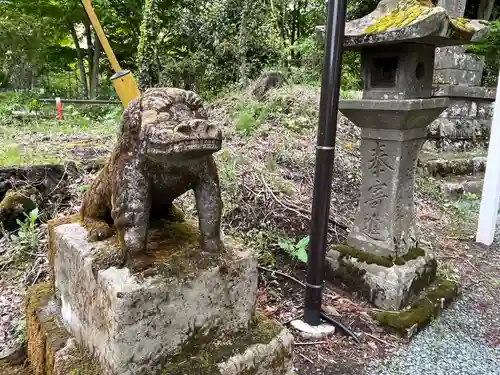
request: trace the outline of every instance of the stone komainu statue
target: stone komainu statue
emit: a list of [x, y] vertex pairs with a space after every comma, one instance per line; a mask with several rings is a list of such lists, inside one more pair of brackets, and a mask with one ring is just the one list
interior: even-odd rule
[[131, 102], [124, 112], [117, 142], [109, 160], [90, 186], [84, 197], [80, 213], [82, 222], [88, 230], [90, 240], [102, 240], [109, 237], [116, 231], [124, 256], [145, 250], [150, 218], [168, 218], [175, 216], [172, 201], [190, 189], [194, 190], [201, 234], [202, 251], [213, 252], [221, 249], [220, 228], [222, 205], [217, 169], [212, 154], [220, 150], [222, 142], [222, 132], [217, 124], [209, 120], [198, 95], [193, 92], [174, 88], [153, 88], [147, 90], [137, 99]]

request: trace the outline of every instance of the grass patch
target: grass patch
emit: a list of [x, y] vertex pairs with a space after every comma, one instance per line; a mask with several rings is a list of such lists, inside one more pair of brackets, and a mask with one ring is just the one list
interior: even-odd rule
[[53, 164], [61, 162], [61, 158], [56, 155], [48, 155], [44, 152], [40, 152], [37, 150], [31, 150], [29, 149], [22, 151], [20, 146], [17, 144], [7, 144], [0, 152], [0, 166], [23, 165], [48, 164]]

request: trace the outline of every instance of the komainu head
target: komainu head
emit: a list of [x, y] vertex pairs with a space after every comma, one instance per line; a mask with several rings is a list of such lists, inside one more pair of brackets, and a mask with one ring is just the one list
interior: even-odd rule
[[195, 92], [170, 87], [168, 88], [155, 88], [147, 89], [138, 99], [131, 102], [125, 112], [122, 124], [122, 139], [127, 133], [131, 134], [136, 133], [134, 137], [139, 144], [138, 150], [149, 159], [160, 162], [178, 160], [187, 160], [194, 159], [212, 154], [220, 150], [222, 145], [222, 131], [217, 123], [208, 119], [200, 98]]

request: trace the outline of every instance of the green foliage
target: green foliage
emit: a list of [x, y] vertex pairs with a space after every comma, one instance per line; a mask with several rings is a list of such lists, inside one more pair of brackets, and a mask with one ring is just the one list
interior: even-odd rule
[[280, 239], [277, 244], [281, 248], [294, 258], [304, 263], [307, 263], [308, 256], [307, 251], [309, 244], [310, 240], [309, 236], [303, 238], [296, 243], [294, 243], [287, 239]]
[[32, 252], [37, 250], [40, 242], [40, 236], [36, 229], [36, 222], [40, 213], [37, 207], [27, 214], [24, 212], [25, 218], [24, 222], [18, 219], [16, 221], [19, 226], [19, 231], [15, 234], [11, 234], [10, 238], [12, 242], [16, 247], [25, 252]]
[[482, 42], [468, 46], [467, 51], [485, 57], [485, 67], [483, 75], [483, 85], [491, 87], [496, 87], [496, 83], [500, 66], [500, 20], [497, 20], [490, 23], [490, 30], [488, 35]]

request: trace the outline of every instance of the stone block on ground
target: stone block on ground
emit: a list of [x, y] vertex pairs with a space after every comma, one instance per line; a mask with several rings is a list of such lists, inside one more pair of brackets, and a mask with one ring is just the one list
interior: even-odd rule
[[247, 328], [255, 309], [258, 276], [257, 263], [250, 252], [242, 250], [241, 246], [230, 239], [225, 239], [226, 251], [209, 255], [200, 253], [197, 223], [187, 222], [152, 226], [149, 235], [149, 245], [147, 251], [134, 257], [127, 267], [119, 268], [113, 266], [113, 261], [120, 250], [117, 242], [113, 237], [105, 241], [91, 243], [87, 241], [87, 231], [76, 222], [53, 227], [50, 240], [56, 292], [61, 301], [63, 321], [76, 340], [97, 356], [106, 373], [129, 374], [150, 374], [160, 368], [168, 356], [175, 354], [195, 338], [198, 342], [204, 337], [219, 336]]
[[[260, 313], [255, 313], [246, 329], [224, 335], [199, 336], [193, 339], [178, 353], [166, 358], [157, 370], [146, 374], [189, 375], [193, 374], [200, 375], [291, 375], [293, 337], [289, 331]], [[47, 284], [43, 283], [35, 286], [30, 293], [28, 306], [30, 324], [28, 328], [28, 341], [30, 349], [30, 366], [8, 366], [0, 363], [0, 370], [9, 369], [8, 375], [102, 375], [109, 372], [102, 371], [97, 359], [92, 357], [77, 342], [63, 326], [60, 305], [50, 292]], [[138, 373], [128, 370], [112, 373], [117, 375]]]
[[461, 158], [459, 154], [451, 155], [449, 159], [446, 154], [442, 154], [441, 157], [438, 156], [434, 158], [422, 158], [419, 162], [419, 166], [422, 170], [423, 174], [435, 177], [444, 177], [452, 175], [478, 175], [485, 172], [487, 158], [484, 156], [474, 156], [474, 154], [465, 154]]
[[377, 307], [388, 311], [397, 311], [403, 308], [426, 287], [434, 280], [436, 273], [436, 262], [431, 253], [419, 248], [411, 249], [405, 256], [393, 258], [376, 255], [344, 245], [337, 245], [326, 254], [327, 272], [331, 278], [337, 279], [347, 286], [352, 292], [357, 292]]
[[263, 314], [257, 313], [252, 319], [248, 328], [242, 331], [217, 337], [213, 337], [208, 341], [194, 341], [189, 345], [185, 346], [182, 351], [168, 360], [168, 364], [162, 369], [162, 374], [177, 375], [195, 374], [200, 375], [245, 375], [249, 374], [262, 375], [287, 375], [292, 374], [292, 354], [293, 336], [287, 329], [267, 318]]
[[60, 307], [52, 292], [48, 283], [41, 283], [34, 286], [28, 291], [26, 305], [27, 329], [27, 340], [29, 367], [29, 374], [38, 375], [66, 375], [70, 374], [95, 375], [102, 375], [103, 373], [98, 363], [76, 343], [64, 326], [60, 312]]
[[440, 183], [443, 195], [448, 198], [456, 199], [460, 197], [465, 194], [473, 194], [477, 196], [481, 196], [483, 185], [484, 174], [477, 176], [469, 176], [449, 178], [445, 180]]
[[421, 292], [417, 299], [400, 311], [374, 311], [371, 315], [380, 325], [394, 331], [405, 338], [409, 339], [419, 331], [424, 328], [441, 314], [443, 310], [453, 302], [460, 293], [459, 285], [453, 281], [442, 278], [437, 278], [434, 282]]

